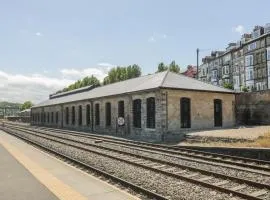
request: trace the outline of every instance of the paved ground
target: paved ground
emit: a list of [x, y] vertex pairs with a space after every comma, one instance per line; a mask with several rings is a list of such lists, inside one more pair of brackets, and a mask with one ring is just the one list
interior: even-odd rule
[[0, 166], [0, 200], [22, 200], [26, 199], [39, 200], [53, 200], [58, 199], [83, 200], [87, 199], [96, 200], [103, 200], [107, 199], [112, 200], [134, 200], [139, 199], [115, 187], [61, 161], [15, 138], [5, 133], [0, 130]]
[[243, 126], [241, 127], [229, 129], [216, 130], [200, 131], [189, 133], [189, 135], [194, 135], [208, 137], [219, 137], [238, 138], [255, 139], [265, 133], [270, 132], [270, 126], [261, 126], [245, 127]]
[[0, 199], [7, 200], [18, 200], [16, 199], [25, 200], [33, 199], [46, 200], [54, 200], [59, 199], [43, 185], [25, 168], [20, 164], [1, 144], [0, 146], [0, 185]]

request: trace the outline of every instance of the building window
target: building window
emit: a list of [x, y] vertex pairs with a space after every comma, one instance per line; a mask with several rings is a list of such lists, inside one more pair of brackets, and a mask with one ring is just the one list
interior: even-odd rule
[[43, 116], [43, 123], [46, 123], [46, 113], [44, 111]]
[[81, 105], [79, 106], [78, 115], [79, 115], [78, 118], [78, 123], [81, 127], [82, 123], [82, 106]]
[[270, 48], [268, 48], [267, 51], [267, 60], [270, 60]]
[[229, 66], [224, 66], [222, 71], [223, 73], [224, 76], [226, 73], [226, 75], [229, 74]]
[[250, 51], [256, 49], [256, 42], [249, 44], [248, 47], [248, 51]]
[[221, 127], [222, 125], [222, 101], [219, 99], [214, 99], [214, 126], [217, 127]]
[[139, 99], [137, 99], [133, 101], [133, 123], [134, 127], [139, 128], [141, 128], [141, 100]]
[[49, 112], [47, 112], [47, 123], [50, 123], [50, 119]]
[[70, 108], [66, 107], [65, 117], [66, 121], [66, 124], [69, 124], [69, 109]]
[[124, 101], [119, 101], [118, 104], [118, 117], [123, 117], [124, 119]]
[[51, 123], [54, 123], [54, 114], [55, 113], [51, 112]]
[[100, 111], [99, 104], [95, 104], [95, 123], [96, 125], [100, 125]]
[[111, 124], [111, 103], [107, 102], [105, 107], [106, 111], [106, 126], [110, 126]]
[[75, 125], [75, 106], [72, 106], [72, 125]]
[[57, 110], [56, 114], [55, 118], [56, 116], [56, 124], [58, 124], [58, 118], [59, 112]]
[[155, 98], [153, 97], [149, 97], [151, 98], [147, 98], [147, 128], [155, 128]]
[[249, 55], [245, 57], [245, 66], [253, 66], [253, 55]]
[[86, 121], [88, 127], [90, 124], [90, 106], [89, 103], [86, 107]]
[[191, 110], [190, 99], [188, 98], [181, 98], [180, 102], [181, 116], [181, 128], [191, 128]]
[[252, 67], [250, 68], [246, 68], [246, 80], [253, 80], [254, 78], [254, 71]]

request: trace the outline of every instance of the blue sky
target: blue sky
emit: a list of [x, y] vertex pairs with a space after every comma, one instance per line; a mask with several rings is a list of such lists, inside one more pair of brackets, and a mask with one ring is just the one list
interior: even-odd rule
[[[238, 40], [243, 32], [250, 32], [254, 25], [264, 25], [270, 21], [269, 12], [270, 2], [266, 0], [255, 1], [229, 0], [225, 1], [207, 0], [201, 1], [190, 0], [186, 1], [174, 0], [116, 0], [112, 1], [106, 0], [93, 1], [89, 0], [78, 0], [74, 1], [66, 0], [0, 0], [0, 22], [1, 26], [0, 37], [0, 76], [7, 77], [21, 76], [32, 81], [33, 77], [45, 78], [49, 82], [53, 80], [60, 83], [54, 87], [46, 85], [41, 86], [49, 89], [44, 92], [50, 92], [68, 83], [92, 72], [102, 79], [111, 66], [120, 65], [139, 64], [142, 68], [144, 74], [155, 72], [158, 63], [162, 61], [168, 63], [173, 59], [184, 69], [187, 64], [196, 64], [196, 48], [207, 49], [224, 49], [229, 42]], [[42, 95], [33, 101], [38, 101], [44, 99]], [[201, 56], [206, 55], [210, 51], [204, 51]], [[11, 97], [2, 97], [3, 101]], [[26, 95], [25, 98], [35, 98]], [[0, 95], [2, 90], [0, 82]], [[2, 87], [7, 83], [2, 83]]]

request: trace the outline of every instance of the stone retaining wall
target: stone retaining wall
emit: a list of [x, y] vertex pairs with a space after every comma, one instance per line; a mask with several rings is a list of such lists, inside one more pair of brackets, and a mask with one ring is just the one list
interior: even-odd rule
[[239, 125], [245, 124], [246, 125], [269, 125], [270, 123], [270, 90], [264, 90], [266, 91], [262, 91], [254, 92], [237, 94], [236, 97], [236, 123]]

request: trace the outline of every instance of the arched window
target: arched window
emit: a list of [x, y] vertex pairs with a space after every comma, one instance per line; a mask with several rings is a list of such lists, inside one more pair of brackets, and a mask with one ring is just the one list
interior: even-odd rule
[[90, 106], [89, 103], [86, 107], [86, 121], [88, 127], [90, 124]]
[[65, 115], [66, 123], [67, 124], [69, 124], [69, 109], [70, 108], [66, 107]]
[[222, 125], [222, 100], [218, 99], [214, 99], [214, 126], [217, 127], [221, 127]]
[[147, 98], [147, 128], [155, 128], [155, 98], [153, 97], [149, 97], [151, 98]]
[[78, 118], [78, 123], [81, 127], [82, 123], [82, 106], [81, 105], [79, 106], [78, 115], [79, 115]]
[[72, 106], [72, 125], [75, 125], [75, 106]]
[[141, 128], [141, 100], [139, 99], [135, 99], [137, 100], [133, 100], [133, 126], [137, 128]]
[[100, 113], [99, 104], [95, 104], [95, 123], [96, 125], [100, 125]]
[[181, 114], [181, 128], [191, 128], [191, 112], [190, 99], [188, 98], [181, 98], [180, 102], [181, 106], [180, 104]]
[[51, 112], [51, 123], [54, 123], [54, 112]]
[[111, 103], [107, 102], [105, 107], [106, 111], [106, 126], [110, 126], [111, 124]]
[[50, 123], [50, 119], [49, 112], [47, 112], [47, 123]]
[[55, 116], [56, 118], [56, 124], [58, 124], [58, 116], [59, 112], [57, 111]]
[[119, 101], [118, 104], [118, 117], [123, 117], [124, 119], [124, 101]]

